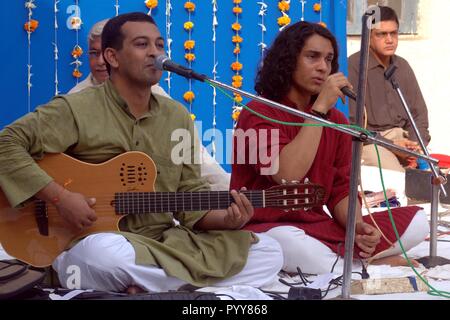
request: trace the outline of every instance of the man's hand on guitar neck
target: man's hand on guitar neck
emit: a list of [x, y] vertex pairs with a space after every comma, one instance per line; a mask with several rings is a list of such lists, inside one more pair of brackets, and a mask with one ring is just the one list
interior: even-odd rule
[[97, 220], [97, 217], [94, 210], [92, 207], [96, 202], [95, 198], [86, 198], [81, 194], [72, 192], [64, 188], [55, 182], [51, 182], [37, 193], [36, 197], [54, 205], [61, 216], [72, 226], [76, 229], [81, 230], [92, 226], [93, 222]]
[[[254, 209], [251, 203], [243, 193], [239, 193], [235, 190], [233, 190], [229, 193], [233, 196], [234, 202], [225, 210], [211, 210], [201, 219], [195, 224], [195, 229], [202, 230], [214, 230], [235, 229], [239, 229], [247, 223], [253, 215]], [[245, 186], [241, 191], [246, 190]]]

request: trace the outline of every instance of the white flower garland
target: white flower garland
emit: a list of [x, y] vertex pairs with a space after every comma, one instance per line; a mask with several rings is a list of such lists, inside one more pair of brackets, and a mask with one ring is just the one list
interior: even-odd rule
[[59, 58], [58, 53], [59, 53], [58, 46], [58, 31], [59, 27], [58, 25], [57, 18], [59, 10], [58, 8], [58, 4], [61, 0], [55, 0], [54, 3], [54, 40], [53, 44], [54, 48], [55, 71], [54, 79], [55, 89], [55, 96], [59, 94], [59, 90], [58, 85], [59, 85], [58, 74], [58, 62]]
[[27, 102], [28, 112], [32, 111], [31, 110], [31, 86], [32, 88], [31, 78], [33, 75], [31, 72], [32, 65], [31, 64], [31, 33], [35, 30], [31, 30], [32, 20], [33, 10], [37, 7], [34, 3], [34, 0], [30, 0], [26, 2], [25, 3], [25, 8], [28, 9], [28, 28], [27, 32], [28, 40], [28, 44], [27, 65], [27, 92], [28, 98]]
[[[212, 17], [213, 15], [212, 23], [213, 39], [212, 37], [213, 49], [213, 66], [212, 74], [215, 81], [217, 78], [217, 69], [218, 63], [216, 51], [216, 31], [218, 24], [217, 13], [218, 9], [217, 4], [217, 0], [212, 0]], [[217, 95], [215, 86], [213, 88], [213, 118], [212, 127], [213, 131], [212, 142], [212, 150], [211, 155], [215, 160], [216, 150], [216, 141], [215, 143], [216, 135], [216, 128], [217, 124], [216, 120], [216, 109], [217, 105], [216, 96]]]
[[260, 47], [261, 51], [260, 55], [262, 59], [264, 57], [264, 53], [267, 47], [267, 45], [265, 42], [264, 37], [267, 30], [264, 19], [267, 13], [268, 5], [264, 2], [266, 1], [261, 1], [256, 3], [261, 6], [258, 14], [261, 18], [260, 17], [261, 21], [258, 25], [261, 27], [261, 42], [257, 45]]
[[305, 21], [305, 6], [307, 2], [306, 0], [300, 0], [302, 6], [301, 13], [301, 21]]
[[119, 4], [119, 0], [116, 0], [116, 4], [114, 5], [115, 9], [115, 13], [116, 11], [115, 15], [118, 16], [119, 14], [119, 10], [120, 6]]
[[[171, 37], [171, 28], [172, 24], [171, 19], [171, 12], [173, 8], [172, 7], [171, 0], [166, 0], [166, 8], [165, 12], [166, 20], [166, 29], [167, 55], [171, 60], [172, 52], [172, 44], [173, 40]], [[171, 81], [172, 75], [171, 77], [171, 72], [167, 72], [167, 76], [165, 79], [166, 83], [167, 81], [168, 91], [167, 89], [169, 96], [171, 93]]]

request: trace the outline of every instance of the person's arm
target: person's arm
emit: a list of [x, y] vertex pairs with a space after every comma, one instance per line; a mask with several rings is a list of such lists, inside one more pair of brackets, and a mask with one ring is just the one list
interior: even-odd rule
[[[380, 241], [381, 235], [378, 229], [369, 224], [364, 222], [362, 218], [361, 205], [358, 200], [355, 212], [355, 244], [361, 249], [360, 256], [363, 258], [369, 258], [375, 250], [377, 245]], [[333, 216], [342, 227], [346, 229], [348, 214], [349, 198], [347, 196], [338, 203], [335, 207], [333, 212]]]
[[[323, 131], [322, 127], [307, 127], [302, 128], [294, 139], [281, 150], [279, 157], [275, 158], [274, 166], [278, 168], [278, 172], [271, 177], [278, 183], [281, 183], [283, 179], [289, 181], [302, 179], [309, 170], [315, 158]], [[345, 102], [345, 97], [340, 89], [345, 86], [353, 87], [351, 85], [342, 73], [337, 73], [328, 77], [321, 92], [312, 107], [312, 110], [327, 114], [330, 109], [334, 107], [339, 97]], [[316, 121], [309, 120], [305, 120], [305, 124], [312, 123]]]
[[95, 198], [86, 198], [81, 194], [72, 192], [66, 189], [57, 183], [53, 181], [35, 194], [37, 198], [52, 204], [56, 207], [59, 214], [75, 228], [80, 230], [91, 226], [97, 219], [94, 209], [90, 208], [95, 204]]
[[35, 112], [28, 114], [5, 128], [0, 134], [0, 184], [12, 207], [17, 207], [34, 196], [53, 204], [65, 219], [76, 228], [83, 226], [90, 226], [89, 221], [95, 220], [92, 211], [87, 204], [89, 200], [84, 199], [82, 195], [72, 193], [56, 183], [45, 171], [40, 168], [33, 158], [42, 158], [47, 153], [61, 153], [77, 141], [78, 137], [76, 125], [70, 108], [63, 98], [57, 98], [43, 107], [38, 108]]

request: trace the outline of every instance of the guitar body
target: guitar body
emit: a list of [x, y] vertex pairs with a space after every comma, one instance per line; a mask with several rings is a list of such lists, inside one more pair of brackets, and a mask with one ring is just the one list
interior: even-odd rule
[[[123, 215], [116, 214], [113, 204], [115, 192], [149, 192], [154, 191], [154, 184], [156, 177], [156, 168], [152, 159], [142, 152], [127, 152], [101, 164], [89, 164], [75, 159], [64, 154], [48, 154], [43, 160], [38, 162], [39, 166], [51, 176], [59, 185], [65, 185], [65, 189], [98, 199], [94, 207], [98, 218], [92, 227], [86, 229], [81, 233], [72, 229], [58, 213], [53, 205], [41, 202], [31, 201], [24, 208], [18, 209], [12, 208], [0, 188], [0, 242], [8, 254], [24, 262], [37, 267], [48, 267], [58, 255], [65, 250], [69, 243], [76, 239], [95, 232], [117, 231], [119, 222]], [[38, 225], [37, 217], [43, 217], [47, 224], [48, 235], [43, 235]]]

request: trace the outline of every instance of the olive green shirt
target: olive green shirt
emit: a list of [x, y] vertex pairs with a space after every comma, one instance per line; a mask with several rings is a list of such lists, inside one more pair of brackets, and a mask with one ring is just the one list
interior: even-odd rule
[[[194, 160], [199, 151], [195, 146], [194, 125], [186, 109], [174, 100], [157, 95], [152, 95], [149, 104], [149, 111], [138, 120], [131, 114], [126, 103], [119, 95], [109, 79], [105, 84], [70, 95], [59, 96], [8, 126], [0, 134], [0, 185], [13, 207], [20, 206], [53, 180], [35, 163], [34, 159], [40, 159], [47, 153], [65, 153], [82, 161], [92, 163], [101, 163], [127, 151], [142, 151], [152, 158], [157, 168], [156, 191], [183, 192], [210, 190], [207, 184], [200, 176], [200, 169]], [[168, 275], [182, 279], [194, 285], [202, 286], [209, 285], [238, 273], [245, 265], [249, 248], [254, 238], [252, 233], [239, 230], [213, 231], [205, 232], [193, 230], [195, 223], [205, 215], [206, 211], [137, 215], [130, 215], [121, 220], [121, 233], [130, 241], [136, 252], [136, 264], [155, 265], [162, 267]], [[175, 164], [171, 159], [172, 150], [181, 141], [172, 138], [172, 133], [177, 129], [186, 129], [190, 136], [191, 155], [183, 160], [181, 164]], [[173, 216], [181, 223], [176, 225]]]

